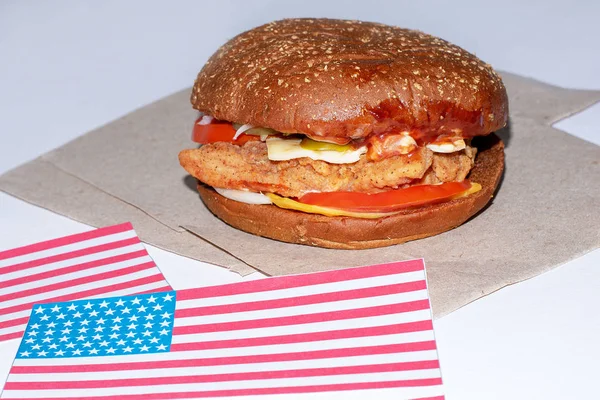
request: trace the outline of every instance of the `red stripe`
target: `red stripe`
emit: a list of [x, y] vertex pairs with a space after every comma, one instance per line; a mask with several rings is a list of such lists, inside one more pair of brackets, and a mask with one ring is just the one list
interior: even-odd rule
[[137, 236], [131, 238], [104, 244], [73, 251], [56, 255], [30, 261], [12, 265], [6, 267], [0, 268], [0, 274], [4, 274], [31, 268], [43, 265], [88, 255], [140, 243], [140, 241]]
[[177, 296], [178, 301], [184, 300], [260, 292], [281, 289], [352, 280], [380, 276], [385, 276], [394, 274], [418, 271], [424, 270], [423, 261], [421, 259], [371, 266], [368, 268], [360, 267], [306, 274], [276, 277], [257, 280], [195, 289], [187, 289], [178, 291]]
[[328, 293], [324, 293], [302, 296], [278, 299], [231, 304], [191, 308], [186, 309], [176, 310], [175, 314], [175, 318], [179, 318], [241, 312], [272, 309], [322, 303], [387, 295], [401, 293], [426, 289], [426, 281], [419, 281], [403, 283], [374, 287], [357, 289]]
[[6, 295], [0, 296], [0, 302], [26, 297], [72, 287], [123, 276], [145, 270], [155, 268], [156, 266], [153, 261], [148, 262], [124, 268], [78, 278], [43, 286], [32, 288], [27, 290], [23, 290], [15, 293], [10, 293]]
[[173, 335], [177, 335], [201, 333], [227, 331], [293, 325], [349, 319], [370, 317], [415, 311], [424, 310], [429, 308], [429, 299], [415, 301], [354, 309], [333, 311], [318, 313], [259, 319], [228, 322], [175, 327], [173, 330]]
[[6, 321], [4, 321], [0, 322], [0, 329], [19, 325], [24, 324], [26, 324], [29, 318], [29, 316], [25, 316], [25, 317], [18, 318]]
[[[0, 342], [7, 340], [15, 339], [18, 338], [22, 337], [23, 333], [24, 333], [24, 329], [18, 332], [9, 333], [9, 334], [0, 335]], [[26, 326], [22, 327], [25, 328], [25, 327]]]
[[430, 397], [424, 398], [412, 399], [415, 400], [445, 400], [445, 397], [443, 396], [436, 396], [434, 397]]
[[[291, 387], [256, 388], [254, 389], [236, 389], [222, 390], [149, 394], [98, 396], [79, 397], [43, 398], [46, 400], [157, 400], [168, 400], [192, 398], [222, 397], [231, 396], [282, 394], [292, 394], [322, 392], [374, 389], [409, 387], [434, 386], [443, 384], [441, 378], [431, 378], [429, 379], [401, 380], [397, 381], [348, 383], [342, 384], [316, 385], [307, 386]], [[39, 398], [19, 398], [19, 400], [39, 400]], [[17, 398], [11, 398], [7, 397], [4, 399], [17, 400]]]
[[81, 372], [83, 368], [87, 372], [121, 371], [178, 368], [189, 368], [194, 367], [251, 364], [270, 362], [279, 362], [336, 358], [371, 355], [400, 353], [432, 350], [436, 349], [435, 341], [419, 342], [385, 345], [310, 351], [286, 353], [224, 357], [158, 361], [136, 362], [112, 364], [67, 365], [47, 366], [13, 366], [9, 374], [59, 373]]
[[309, 342], [331, 340], [358, 337], [377, 336], [431, 330], [433, 329], [432, 321], [429, 320], [415, 322], [373, 327], [369, 327], [350, 329], [283, 335], [252, 338], [232, 339], [203, 342], [172, 344], [171, 351], [185, 351], [230, 348], [246, 347]]
[[40, 280], [54, 277], [97, 267], [116, 263], [140, 257], [149, 256], [145, 249], [133, 252], [105, 258], [61, 268], [30, 275], [6, 281], [0, 283], [0, 288], [4, 288]]
[[45, 250], [87, 240], [131, 230], [134, 230], [130, 222], [89, 231], [60, 238], [50, 240], [17, 248], [0, 252], [0, 260], [11, 258]]
[[66, 381], [18, 382], [6, 382], [4, 390], [87, 389], [127, 387], [184, 384], [189, 384], [223, 382], [260, 380], [294, 378], [301, 378], [360, 374], [381, 373], [435, 369], [439, 368], [439, 363], [436, 359], [427, 361], [405, 362], [369, 365], [346, 366], [268, 371], [247, 372], [182, 376], [175, 376], [102, 380]]
[[[142, 285], [164, 280], [164, 277], [158, 271], [158, 274], [118, 284], [81, 291], [52, 298], [44, 299], [44, 303], [68, 301], [73, 300], [77, 300], [95, 296], [119, 290], [131, 288]], [[32, 302], [20, 304], [2, 309], [0, 309], [0, 315], [8, 314], [29, 309], [30, 309], [36, 304], [40, 304], [39, 300], [38, 302]]]

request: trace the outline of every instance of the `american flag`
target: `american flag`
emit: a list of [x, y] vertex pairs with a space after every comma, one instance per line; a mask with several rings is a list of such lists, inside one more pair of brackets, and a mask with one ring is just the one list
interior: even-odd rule
[[128, 295], [146, 292], [172, 290], [143, 246], [129, 222], [14, 249], [0, 252], [0, 342], [21, 337], [26, 326], [33, 304], [43, 302], [58, 302], [88, 298]]
[[302, 394], [313, 397], [321, 393], [328, 397], [336, 393], [344, 399], [364, 397], [369, 394], [383, 398], [404, 399], [443, 399], [442, 384], [422, 260], [412, 261], [300, 275], [280, 277], [195, 289], [62, 303], [36, 305], [4, 388], [1, 399], [58, 399], [137, 400], [221, 398], [242, 396], [296, 399]]

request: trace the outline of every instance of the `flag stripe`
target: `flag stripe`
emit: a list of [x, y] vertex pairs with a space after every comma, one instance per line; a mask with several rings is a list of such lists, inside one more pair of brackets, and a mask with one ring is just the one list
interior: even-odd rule
[[435, 341], [419, 342], [359, 347], [284, 353], [249, 355], [243, 356], [208, 358], [197, 358], [178, 360], [157, 361], [103, 364], [42, 366], [25, 366], [15, 365], [11, 371], [11, 376], [22, 374], [76, 373], [84, 370], [88, 372], [98, 372], [157, 369], [174, 368], [190, 368], [204, 366], [215, 366], [239, 364], [249, 364], [273, 362], [281, 362], [303, 360], [311, 360], [341, 357], [351, 357], [367, 355], [418, 352], [436, 349]]
[[200, 333], [215, 332], [262, 328], [288, 325], [292, 325], [359, 318], [423, 310], [429, 309], [429, 301], [425, 299], [417, 301], [356, 309], [344, 310], [310, 314], [302, 314], [298, 315], [274, 318], [257, 319], [242, 321], [174, 327], [173, 331], [173, 335], [179, 335]]
[[[170, 392], [166, 393], [148, 393], [127, 395], [127, 394], [91, 396], [50, 397], [44, 396], [44, 400], [57, 400], [61, 399], [76, 400], [167, 400], [200, 398], [244, 396], [255, 395], [295, 394], [321, 392], [344, 391], [390, 388], [429, 386], [435, 386], [443, 384], [441, 378], [431, 378], [429, 379], [397, 380], [391, 381], [360, 382], [352, 383], [330, 384], [298, 386], [256, 388], [242, 389], [233, 389], [202, 391]], [[4, 398], [11, 400], [21, 399], [22, 400], [32, 400], [42, 398], [40, 397], [10, 397], [12, 393], [8, 392]], [[29, 393], [30, 396], [35, 393]]]
[[354, 299], [367, 298], [384, 295], [402, 293], [426, 289], [426, 282], [422, 280], [411, 282], [365, 288], [361, 289], [353, 289], [339, 292], [321, 293], [310, 295], [240, 303], [178, 309], [175, 314], [175, 318], [183, 318], [187, 317], [200, 316], [261, 310], [270, 310], [278, 308], [316, 304], [337, 301]]
[[85, 241], [91, 239], [110, 235], [121, 232], [133, 230], [131, 223], [124, 223], [122, 224], [97, 229], [77, 234], [67, 236], [42, 242], [17, 248], [0, 252], [0, 260], [3, 260], [41, 251], [74, 243]]
[[0, 324], [0, 329], [14, 326], [27, 323], [27, 322], [29, 318], [29, 311], [26, 311], [26, 315], [24, 317], [16, 318], [11, 320], [5, 321], [1, 321]]
[[285, 276], [270, 279], [266, 279], [209, 287], [198, 289], [191, 289], [181, 290], [177, 292], [177, 297], [178, 301], [182, 301], [190, 299], [199, 299], [209, 297], [228, 296], [236, 294], [244, 294], [275, 290], [279, 288], [291, 288], [305, 286], [310, 286], [320, 284], [380, 276], [384, 276], [407, 272], [418, 271], [422, 269], [422, 263], [418, 260], [402, 263], [384, 264], [368, 267], [370, 268], [350, 268], [309, 274]]
[[24, 262], [7, 266], [0, 269], [0, 274], [5, 274], [17, 271], [20, 271], [39, 266], [52, 263], [66, 260], [89, 255], [130, 245], [140, 243], [140, 239], [136, 236], [131, 238], [103, 244], [78, 250], [72, 251], [67, 253], [63, 253], [47, 257]]
[[7, 288], [11, 286], [21, 285], [27, 283], [34, 282], [38, 282], [45, 279], [70, 274], [70, 273], [83, 271], [97, 267], [115, 264], [137, 258], [144, 257], [148, 257], [146, 250], [140, 250], [129, 253], [122, 254], [65, 267], [48, 270], [37, 274], [28, 275], [5, 281], [0, 283], [0, 288]]
[[354, 337], [384, 335], [429, 330], [433, 329], [432, 322], [428, 320], [408, 323], [383, 326], [316, 332], [251, 338], [220, 340], [205, 342], [198, 342], [175, 344], [171, 344], [171, 351], [182, 351], [242, 347], [275, 344], [283, 344], [305, 342], [328, 340]]

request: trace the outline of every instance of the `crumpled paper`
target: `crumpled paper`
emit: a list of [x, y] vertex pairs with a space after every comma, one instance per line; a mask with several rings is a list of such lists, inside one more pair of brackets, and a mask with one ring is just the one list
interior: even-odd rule
[[130, 220], [143, 240], [162, 248], [246, 274], [252, 271], [251, 266], [269, 275], [300, 273], [417, 258], [425, 259], [434, 314], [439, 317], [504, 286], [532, 277], [597, 248], [600, 242], [600, 147], [552, 128], [550, 124], [600, 100], [600, 91], [567, 90], [504, 72], [503, 77], [509, 94], [510, 110], [510, 125], [498, 133], [506, 143], [506, 170], [500, 189], [491, 204], [482, 212], [460, 227], [437, 236], [386, 248], [359, 251], [322, 249], [273, 241], [233, 229], [212, 215], [198, 198], [194, 180], [178, 165], [177, 154], [181, 149], [194, 147], [189, 135], [197, 113], [188, 105], [189, 89], [167, 97], [87, 134], [0, 177], [0, 189], [25, 200], [95, 226]]

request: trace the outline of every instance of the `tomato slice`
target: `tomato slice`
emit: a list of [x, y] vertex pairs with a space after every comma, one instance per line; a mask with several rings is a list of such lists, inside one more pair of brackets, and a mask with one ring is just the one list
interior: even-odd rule
[[217, 142], [226, 142], [238, 145], [242, 145], [247, 142], [260, 140], [261, 139], [257, 136], [242, 134], [235, 140], [232, 139], [235, 136], [236, 130], [230, 122], [214, 120], [211, 123], [200, 125], [199, 122], [202, 118], [199, 118], [194, 125], [192, 136], [192, 141], [202, 144], [209, 144]]
[[440, 202], [449, 200], [466, 192], [471, 193], [471, 189], [480, 189], [480, 185], [471, 183], [467, 180], [460, 182], [449, 182], [438, 185], [419, 185], [406, 188], [371, 194], [354, 192], [334, 192], [308, 193], [299, 198], [299, 202], [312, 205], [361, 212], [389, 212], [411, 207]]

